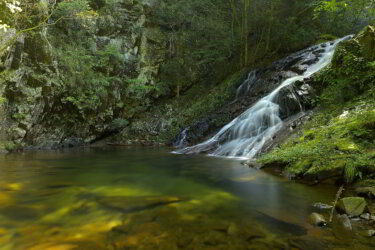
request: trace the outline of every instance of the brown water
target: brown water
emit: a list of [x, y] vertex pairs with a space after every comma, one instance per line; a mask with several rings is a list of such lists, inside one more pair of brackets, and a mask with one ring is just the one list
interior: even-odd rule
[[[322, 229], [312, 227], [307, 222], [308, 215], [316, 209], [311, 206], [316, 202], [332, 203], [337, 188], [328, 186], [311, 187], [286, 180], [243, 166], [240, 161], [202, 156], [190, 156], [169, 154], [169, 149], [135, 148], [122, 148], [82, 149], [62, 152], [33, 152], [0, 156], [0, 250], [17, 249], [48, 250], [93, 249], [159, 249], [163, 250], [176, 249], [374, 249], [375, 241], [357, 234], [338, 231], [329, 227]], [[328, 211], [320, 210], [321, 213], [328, 215]]]

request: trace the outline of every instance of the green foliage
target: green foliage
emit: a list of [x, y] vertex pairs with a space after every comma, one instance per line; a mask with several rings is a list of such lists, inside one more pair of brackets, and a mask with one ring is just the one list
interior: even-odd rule
[[375, 15], [375, 2], [372, 0], [330, 0], [326, 1], [320, 0], [317, 4], [314, 9], [314, 17], [318, 22], [322, 23], [322, 28], [328, 31], [343, 35], [353, 32], [356, 32], [363, 27], [364, 23], [365, 24], [371, 23], [374, 19]]
[[231, 30], [231, 14], [226, 11], [230, 8], [229, 2], [223, 0], [217, 1], [211, 0], [205, 1], [195, 0], [186, 2], [171, 0], [164, 0], [156, 8], [154, 12], [153, 21], [162, 26], [166, 31], [170, 33], [170, 50], [171, 56], [185, 57], [191, 57], [199, 65], [207, 65], [225, 61], [233, 54], [233, 50], [236, 42], [232, 39]]
[[22, 145], [18, 143], [12, 141], [8, 141], [4, 143], [4, 146], [5, 150], [10, 151], [8, 152], [13, 152], [18, 150], [22, 148]]
[[57, 18], [62, 18], [60, 17], [67, 18], [73, 18], [77, 17], [82, 14], [91, 10], [91, 8], [88, 0], [75, 0], [71, 1], [63, 1], [58, 4], [57, 7], [54, 12], [54, 17]]
[[4, 104], [6, 101], [7, 101], [5, 97], [0, 96], [0, 105]]
[[[56, 40], [57, 45], [55, 51], [59, 62], [60, 68], [64, 75], [64, 88], [59, 91], [63, 91], [61, 99], [62, 104], [70, 104], [75, 107], [82, 118], [90, 114], [105, 112], [108, 98], [110, 98], [112, 89], [116, 86], [122, 86], [121, 81], [121, 77], [116, 74], [117, 67], [120, 67], [123, 59], [121, 54], [115, 46], [109, 45], [100, 50], [96, 53], [92, 53], [88, 44], [77, 41], [71, 41], [71, 43], [61, 43], [60, 40]], [[64, 36], [60, 38], [64, 41]]]
[[144, 80], [140, 80], [142, 79], [136, 81], [132, 80], [132, 82], [128, 87], [126, 92], [128, 97], [131, 98], [137, 99], [138, 100], [142, 100], [146, 102], [146, 100], [145, 98], [151, 94], [153, 92], [158, 91], [158, 87], [157, 87], [153, 85], [148, 85], [144, 84]]
[[322, 103], [326, 105], [341, 103], [343, 103], [351, 100], [357, 96], [363, 93], [371, 94], [373, 90], [375, 75], [372, 64], [360, 55], [360, 48], [358, 44], [355, 40], [350, 40], [352, 41], [345, 42], [337, 48], [332, 62], [332, 66], [316, 77], [317, 81], [322, 85], [317, 87], [322, 91], [321, 99]]

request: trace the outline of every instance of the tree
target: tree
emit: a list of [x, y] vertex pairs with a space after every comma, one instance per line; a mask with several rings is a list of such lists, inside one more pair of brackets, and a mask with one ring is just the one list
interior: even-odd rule
[[12, 18], [13, 20], [14, 16], [21, 12], [22, 12], [22, 10], [20, 6], [20, 2], [19, 1], [1, 0], [0, 1], [0, 17], [1, 15], [0, 24], [0, 30], [2, 30], [6, 33], [8, 29], [11, 28], [12, 22]]
[[319, 0], [316, 4], [314, 11], [314, 18], [324, 22], [323, 28], [328, 28], [329, 31], [336, 30], [341, 30], [343, 34], [352, 32], [356, 32], [362, 28], [366, 24], [374, 21], [375, 15], [375, 0], [331, 0], [327, 1]]

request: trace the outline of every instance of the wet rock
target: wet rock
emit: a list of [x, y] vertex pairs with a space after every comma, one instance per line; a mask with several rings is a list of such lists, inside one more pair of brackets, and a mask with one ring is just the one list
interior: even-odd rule
[[355, 189], [355, 193], [360, 196], [371, 198], [375, 198], [375, 186], [373, 187], [362, 187]]
[[261, 217], [259, 218], [266, 224], [267, 224], [272, 227], [275, 231], [279, 231], [285, 233], [285, 232], [289, 232], [295, 235], [305, 235], [307, 232], [306, 228], [303, 227], [297, 224], [291, 223], [293, 222], [284, 221], [284, 218], [278, 218], [274, 216], [258, 211], [258, 213]]
[[332, 207], [334, 206], [323, 203], [314, 203], [312, 206], [316, 208], [324, 210], [327, 209], [332, 209]]
[[79, 146], [83, 145], [83, 139], [81, 138], [74, 137], [70, 137], [65, 139], [64, 140], [62, 143], [62, 147], [65, 148], [70, 148]]
[[323, 227], [327, 225], [327, 223], [323, 215], [317, 213], [313, 213], [309, 216], [308, 220], [310, 224], [314, 226]]
[[359, 216], [369, 209], [368, 208], [368, 207], [365, 199], [361, 197], [345, 197], [347, 198], [342, 198], [338, 203], [336, 208], [339, 212], [347, 214], [347, 215], [352, 217]]
[[309, 66], [304, 64], [300, 65], [297, 65], [292, 67], [291, 69], [294, 73], [295, 72], [299, 74], [302, 74], [307, 70]]
[[340, 215], [336, 218], [338, 218], [338, 221], [342, 226], [345, 230], [352, 230], [352, 226], [349, 218], [347, 215]]
[[155, 196], [133, 197], [128, 197], [114, 196], [112, 197], [97, 197], [96, 200], [99, 204], [109, 209], [111, 209], [125, 213], [130, 213], [150, 209], [170, 204], [184, 201], [185, 200], [179, 197], [159, 196]]
[[257, 161], [255, 160], [249, 159], [251, 160], [246, 161], [244, 164], [250, 167], [257, 169], [260, 169], [264, 166], [261, 164], [257, 163]]
[[365, 213], [365, 214], [360, 215], [360, 218], [366, 220], [370, 220], [371, 219], [371, 215], [369, 213]]
[[347, 215], [337, 215], [339, 216], [335, 216], [332, 223], [332, 231], [335, 237], [341, 241], [344, 242], [350, 242], [353, 236], [352, 228], [350, 220]]
[[365, 233], [366, 236], [371, 237], [375, 236], [375, 230], [367, 230]]

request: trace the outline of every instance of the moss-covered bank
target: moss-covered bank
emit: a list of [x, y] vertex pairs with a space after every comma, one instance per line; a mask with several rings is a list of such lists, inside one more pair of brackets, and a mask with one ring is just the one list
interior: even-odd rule
[[373, 54], [375, 50], [375, 31], [373, 26], [369, 26], [352, 39], [341, 44], [336, 51], [331, 66], [313, 78], [313, 86], [320, 95], [317, 100], [319, 104], [315, 112], [315, 116], [280, 146], [257, 160], [265, 167], [271, 167], [281, 169], [288, 176], [292, 178], [303, 179], [315, 182], [319, 182], [327, 180], [351, 182], [361, 178], [373, 178], [375, 170], [375, 63]]

